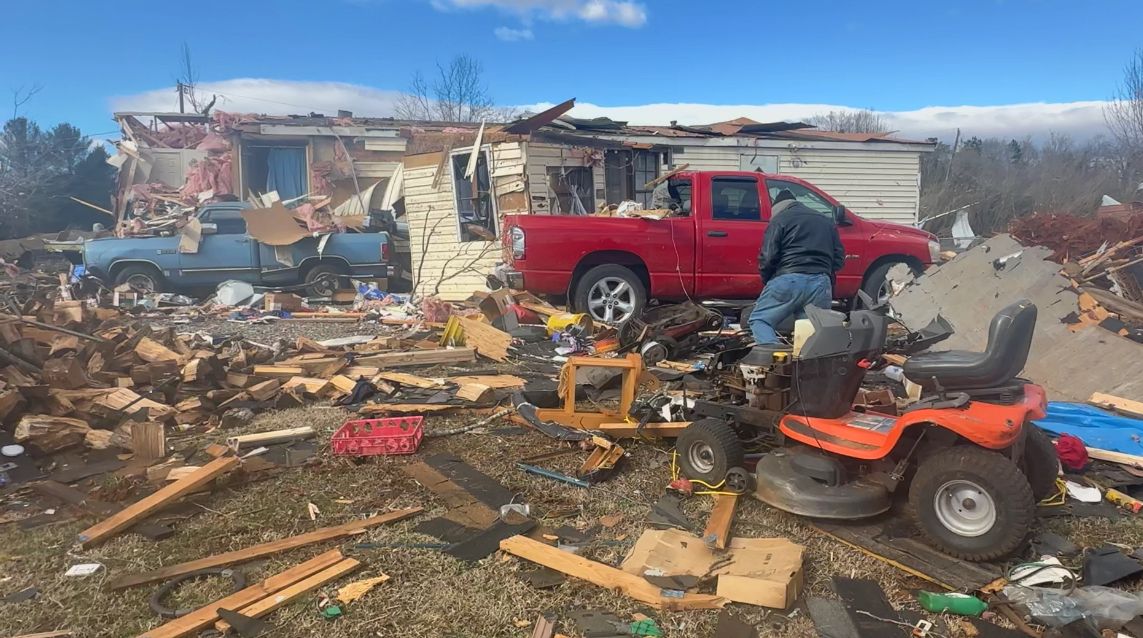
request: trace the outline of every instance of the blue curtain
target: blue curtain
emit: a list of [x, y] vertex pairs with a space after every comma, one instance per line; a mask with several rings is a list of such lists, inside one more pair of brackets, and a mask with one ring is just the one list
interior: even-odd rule
[[268, 175], [266, 187], [267, 191], [277, 191], [282, 200], [288, 200], [306, 194], [306, 152], [304, 148], [270, 148], [268, 155]]

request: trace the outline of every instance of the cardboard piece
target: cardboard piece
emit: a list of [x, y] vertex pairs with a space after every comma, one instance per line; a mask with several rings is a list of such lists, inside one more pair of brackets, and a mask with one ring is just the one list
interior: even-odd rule
[[291, 212], [279, 202], [274, 202], [270, 207], [258, 209], [244, 209], [241, 214], [247, 225], [247, 231], [250, 236], [262, 243], [271, 246], [283, 246], [292, 244], [302, 239], [311, 236], [309, 232], [299, 226]]
[[194, 254], [198, 253], [200, 243], [202, 239], [202, 226], [200, 221], [196, 218], [191, 218], [181, 230], [179, 236], [178, 252], [181, 254]]
[[644, 531], [621, 566], [622, 571], [641, 576], [648, 572], [671, 576], [718, 577], [716, 594], [731, 601], [782, 609], [787, 608], [796, 601], [802, 590], [804, 577], [802, 567], [804, 548], [783, 538], [731, 538], [725, 552], [716, 552], [707, 548], [701, 538], [677, 529]]

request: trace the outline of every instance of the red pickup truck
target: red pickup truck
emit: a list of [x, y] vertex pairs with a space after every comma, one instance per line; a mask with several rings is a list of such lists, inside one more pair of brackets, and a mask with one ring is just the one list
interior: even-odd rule
[[939, 244], [932, 233], [902, 225], [863, 219], [810, 183], [796, 177], [755, 172], [678, 172], [656, 187], [654, 206], [674, 211], [662, 219], [593, 216], [505, 215], [503, 238], [505, 262], [497, 274], [511, 287], [542, 295], [565, 296], [573, 309], [589, 313], [598, 321], [617, 324], [641, 312], [649, 299], [737, 302], [740, 307], [757, 297], [763, 286], [757, 266], [758, 253], [771, 212], [771, 201], [782, 189], [789, 189], [800, 202], [835, 219], [848, 259], [837, 278], [834, 294], [837, 300], [852, 301], [860, 288], [875, 298], [886, 296], [886, 277], [890, 267], [901, 262], [918, 272], [938, 258]]

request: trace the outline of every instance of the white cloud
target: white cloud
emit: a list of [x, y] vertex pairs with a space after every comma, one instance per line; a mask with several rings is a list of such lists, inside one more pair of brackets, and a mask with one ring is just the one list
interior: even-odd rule
[[[334, 116], [338, 109], [351, 110], [356, 116], [392, 116], [396, 101], [402, 95], [400, 91], [386, 90], [355, 84], [336, 82], [310, 82], [249, 78], [239, 78], [224, 81], [199, 83], [197, 93], [203, 101], [209, 101], [211, 94], [218, 94], [217, 110], [244, 113], [248, 112], [276, 115], [316, 112]], [[136, 94], [112, 97], [109, 105], [113, 111], [177, 111], [177, 96], [172, 88], [163, 88]]]
[[[951, 141], [959, 127], [963, 136], [1045, 139], [1052, 133], [1067, 135], [1080, 141], [1106, 133], [1102, 100], [1064, 103], [1035, 103], [989, 106], [932, 106], [914, 110], [880, 112], [900, 136], [915, 139], [937, 137]], [[762, 122], [803, 120], [813, 115], [851, 107], [833, 104], [804, 104], [800, 103], [719, 105], [696, 103], [661, 103], [626, 106], [602, 106], [580, 101], [570, 114], [577, 117], [606, 117], [635, 124], [666, 125], [673, 120], [681, 124], [707, 124], [742, 117], [746, 117]], [[521, 108], [537, 112], [554, 104], [542, 103]]]
[[[1102, 113], [1104, 101], [1034, 103], [992, 106], [932, 106], [914, 110], [883, 112], [884, 116], [900, 136], [915, 139], [938, 137], [951, 141], [958, 126], [963, 136], [1046, 139], [1050, 133], [1066, 134], [1077, 140], [1085, 140], [1107, 132]], [[354, 84], [334, 82], [305, 82], [281, 80], [242, 78], [200, 84], [197, 91], [208, 99], [213, 92], [219, 95], [216, 109], [235, 112], [252, 112], [277, 115], [317, 112], [333, 115], [340, 109], [353, 111], [357, 116], [391, 117], [400, 92]], [[707, 124], [745, 116], [761, 122], [803, 120], [811, 115], [848, 107], [834, 104], [804, 104], [800, 103], [719, 105], [696, 103], [661, 103], [625, 106], [603, 106], [581, 101], [571, 113], [579, 117], [607, 117], [636, 124], [667, 125], [673, 120], [681, 124]], [[110, 101], [110, 109], [118, 111], [177, 111], [177, 97], [171, 87], [130, 95], [113, 97]], [[553, 103], [540, 103], [518, 107], [534, 112], [550, 107]]]
[[504, 26], [495, 28], [494, 32], [495, 36], [499, 39], [506, 42], [529, 41], [534, 39], [534, 35], [531, 29], [527, 28], [519, 29], [515, 29]]
[[613, 24], [630, 28], [639, 28], [647, 22], [647, 11], [644, 4], [630, 0], [431, 0], [431, 5], [440, 10], [493, 8], [516, 15], [525, 20], [536, 18], [560, 20], [576, 19], [595, 24]]

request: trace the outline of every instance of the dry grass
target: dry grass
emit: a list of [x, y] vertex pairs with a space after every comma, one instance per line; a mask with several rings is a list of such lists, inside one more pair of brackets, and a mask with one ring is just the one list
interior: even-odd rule
[[[35, 601], [5, 606], [0, 617], [0, 635], [68, 628], [80, 637], [134, 636], [162, 622], [146, 605], [154, 585], [110, 593], [100, 587], [110, 575], [148, 569], [231, 550], [345, 521], [362, 514], [422, 504], [430, 515], [444, 513], [439, 501], [400, 471], [416, 457], [374, 459], [361, 463], [331, 458], [323, 448], [317, 467], [287, 470], [265, 481], [221, 486], [204, 504], [211, 509], [177, 524], [177, 535], [155, 543], [127, 533], [89, 551], [73, 554], [70, 543], [86, 523], [77, 521], [25, 531], [14, 525], [0, 526], [0, 594], [34, 585], [44, 593]], [[400, 547], [354, 549], [355, 543], [404, 544], [436, 541], [412, 531], [414, 520], [378, 527], [342, 546], [366, 566], [337, 585], [386, 572], [392, 579], [347, 608], [344, 618], [324, 621], [316, 610], [320, 592], [303, 598], [269, 616], [275, 638], [386, 636], [448, 638], [526, 638], [537, 615], [552, 611], [563, 619], [574, 609], [602, 609], [626, 618], [640, 611], [656, 618], [668, 636], [695, 638], [713, 636], [717, 612], [655, 613], [624, 597], [574, 579], [549, 590], [535, 590], [516, 574], [531, 565], [500, 554], [470, 565], [428, 549]], [[650, 505], [663, 493], [669, 473], [667, 446], [644, 443], [630, 445], [631, 456], [621, 474], [588, 491], [517, 471], [513, 460], [556, 448], [559, 444], [534, 433], [507, 435], [485, 433], [426, 440], [421, 453], [454, 452], [543, 512], [574, 508], [578, 516], [545, 523], [589, 528], [603, 515], [622, 513], [622, 523], [601, 531], [584, 555], [616, 565], [644, 528]], [[785, 536], [807, 546], [806, 587], [810, 595], [827, 594], [831, 575], [876, 578], [897, 606], [914, 606], [910, 590], [924, 583], [818, 534], [803, 521], [748, 499], [741, 502], [734, 529], [736, 536]], [[324, 441], [347, 415], [342, 410], [314, 407], [261, 415], [244, 430], [263, 430], [309, 424], [318, 428]], [[734, 612], [758, 626], [762, 636], [815, 636], [815, 630], [803, 611], [783, 613], [735, 604]], [[1105, 540], [1136, 544], [1143, 542], [1143, 527], [1129, 519], [1117, 524], [1052, 520], [1049, 527], [1074, 526], [1076, 542], [1094, 543]], [[295, 550], [242, 566], [251, 583], [330, 548], [328, 544]], [[168, 601], [183, 607], [202, 605], [225, 594], [230, 582], [212, 578], [182, 586]], [[67, 566], [82, 562], [101, 562], [107, 570], [89, 578], [64, 578]], [[686, 502], [688, 515], [701, 524], [710, 508], [710, 498], [696, 497]], [[428, 429], [452, 427], [468, 420], [461, 415], [430, 418]], [[306, 502], [316, 503], [323, 514], [315, 523], [306, 514]], [[583, 454], [562, 458], [560, 469], [570, 470]], [[185, 439], [176, 448], [223, 438]], [[559, 631], [576, 637], [574, 624], [563, 622]]]

